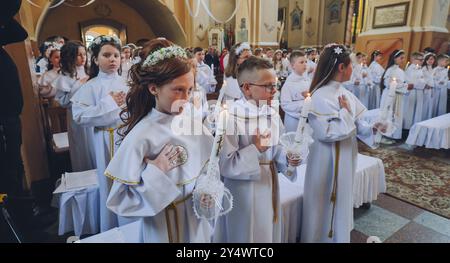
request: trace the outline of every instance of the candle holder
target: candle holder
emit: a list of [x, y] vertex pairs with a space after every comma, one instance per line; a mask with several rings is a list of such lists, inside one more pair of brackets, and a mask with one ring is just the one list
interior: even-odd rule
[[224, 185], [220, 178], [220, 171], [218, 162], [214, 163], [207, 162], [207, 171], [203, 168], [200, 176], [197, 181], [193, 194], [193, 207], [197, 218], [210, 220], [226, 214], [232, 210], [233, 206], [233, 197], [231, 193]]
[[[291, 132], [283, 134], [280, 139], [281, 144], [284, 148], [287, 153], [286, 155], [289, 160], [296, 160], [294, 161], [302, 160], [306, 160], [309, 154], [309, 147], [314, 141], [312, 138], [313, 131], [309, 124], [304, 123], [302, 128], [299, 129], [300, 132]], [[293, 174], [296, 168], [288, 164], [287, 175], [290, 176]]]
[[[230, 212], [233, 206], [233, 197], [231, 193], [220, 179], [220, 173], [219, 160], [220, 152], [223, 146], [228, 120], [228, 113], [226, 105], [224, 105], [223, 109], [217, 117], [214, 141], [209, 160], [203, 167], [197, 180], [193, 193], [193, 207], [197, 218], [211, 220]], [[216, 107], [222, 108], [218, 104]], [[216, 113], [220, 109], [215, 109]]]

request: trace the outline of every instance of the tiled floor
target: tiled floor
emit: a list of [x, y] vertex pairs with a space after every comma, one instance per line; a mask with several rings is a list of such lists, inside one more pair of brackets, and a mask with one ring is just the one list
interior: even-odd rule
[[[441, 216], [427, 211], [411, 204], [387, 195], [382, 194], [378, 196], [378, 200], [373, 202], [370, 209], [355, 209], [354, 213], [354, 229], [351, 234], [351, 242], [356, 243], [366, 243], [369, 236], [377, 236], [382, 242], [391, 243], [450, 243], [450, 220]], [[426, 149], [422, 147], [412, 147], [403, 143], [387, 147], [397, 148], [407, 150], [412, 154], [426, 159], [430, 157], [435, 160], [450, 164], [450, 150], [440, 150]]]
[[392, 243], [450, 243], [450, 220], [417, 207], [387, 195], [381, 194], [377, 201], [373, 202], [370, 209], [355, 209], [355, 216], [354, 229], [351, 235], [351, 243], [366, 243], [369, 236], [375, 236], [379, 238], [381, 242]]

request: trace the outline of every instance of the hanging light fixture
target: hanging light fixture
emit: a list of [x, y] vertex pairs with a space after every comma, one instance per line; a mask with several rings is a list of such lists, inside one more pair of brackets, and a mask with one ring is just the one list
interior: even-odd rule
[[[79, 5], [78, 5], [73, 2], [79, 2], [81, 1], [67, 0], [58, 0], [54, 1], [50, 0], [48, 1], [51, 2], [49, 7], [50, 9], [55, 8], [63, 4], [67, 6], [80, 8], [88, 6], [93, 3], [96, 1], [94, 0], [89, 0], [83, 1], [83, 4]], [[27, 0], [27, 2], [31, 4], [31, 5], [39, 8], [43, 8], [31, 0]]]
[[191, 17], [196, 18], [199, 14], [200, 9], [200, 5], [203, 7], [209, 17], [213, 19], [216, 23], [223, 24], [227, 23], [233, 19], [233, 18], [236, 14], [241, 4], [241, 0], [238, 1], [233, 12], [229, 18], [225, 20], [220, 20], [214, 16], [209, 8], [208, 4], [203, 0], [197, 0], [195, 6], [196, 4], [196, 8], [194, 13], [189, 3], [189, 0], [185, 0], [185, 3], [187, 7], [189, 13]]

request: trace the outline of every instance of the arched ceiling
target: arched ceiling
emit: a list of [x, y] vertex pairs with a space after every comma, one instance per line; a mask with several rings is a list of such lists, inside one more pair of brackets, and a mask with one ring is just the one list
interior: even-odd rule
[[156, 36], [160, 37], [164, 37], [182, 46], [187, 46], [187, 38], [185, 33], [182, 27], [172, 12], [165, 4], [158, 0], [120, 0], [124, 3], [132, 8], [141, 15], [148, 24], [152, 29]]
[[[159, 37], [164, 37], [181, 46], [187, 46], [187, 37], [181, 25], [170, 9], [165, 4], [159, 0], [114, 0], [116, 1], [120, 1], [136, 11], [147, 23], [158, 38]], [[36, 36], [38, 36], [41, 30], [41, 26], [46, 17], [49, 10], [48, 8], [49, 4], [47, 4], [42, 12], [36, 27]]]

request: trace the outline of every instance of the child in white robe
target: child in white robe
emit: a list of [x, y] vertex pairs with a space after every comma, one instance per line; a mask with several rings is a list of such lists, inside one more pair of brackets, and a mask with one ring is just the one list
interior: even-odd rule
[[[393, 106], [394, 116], [393, 122], [396, 128], [392, 135], [389, 135], [390, 138], [398, 140], [402, 138], [404, 107], [403, 105], [404, 101], [404, 95], [407, 93], [408, 89], [411, 89], [412, 85], [406, 82], [406, 76], [404, 70], [399, 66], [404, 64], [405, 58], [405, 52], [402, 50], [395, 50], [390, 54], [388, 65], [386, 70], [382, 77], [381, 82], [382, 97], [381, 98], [380, 108], [385, 107], [388, 102], [389, 92], [389, 88], [394, 78], [397, 84], [396, 88], [394, 104]], [[387, 140], [383, 140], [383, 143], [393, 143], [393, 141]]]
[[225, 69], [225, 80], [220, 92], [224, 94], [220, 97], [223, 97], [223, 101], [236, 100], [240, 99], [243, 95], [237, 81], [237, 71], [240, 64], [241, 64], [252, 55], [251, 48], [249, 44], [244, 42], [245, 43], [239, 43], [233, 46], [230, 51], [229, 55], [229, 59]]
[[423, 112], [428, 110], [427, 105], [424, 105], [424, 89], [426, 84], [421, 66], [423, 62], [423, 54], [419, 52], [413, 52], [411, 56], [411, 63], [408, 67], [405, 72], [408, 85], [409, 84], [413, 86], [406, 95], [405, 93], [404, 110], [404, 120], [403, 129], [410, 129], [414, 124], [423, 120]]
[[283, 64], [284, 57], [283, 59], [283, 54], [282, 50], [276, 50], [273, 57], [273, 63], [276, 74], [279, 79], [286, 79], [286, 78], [288, 75], [288, 70], [284, 63]]
[[48, 70], [48, 66], [49, 60], [48, 61], [49, 55], [49, 49], [53, 44], [52, 42], [48, 42], [46, 41], [39, 47], [40, 55], [36, 60], [35, 62], [36, 68], [36, 74], [41, 75], [47, 71]]
[[356, 62], [353, 66], [353, 70], [352, 75], [350, 82], [353, 87], [352, 89], [354, 94], [363, 104], [368, 109], [370, 90], [373, 85], [369, 73], [367, 66], [367, 55], [363, 53], [359, 52], [356, 55]]
[[123, 124], [120, 114], [125, 103], [125, 98], [128, 91], [128, 87], [122, 77], [117, 73], [120, 65], [120, 50], [121, 52], [120, 40], [114, 37], [104, 36], [98, 36], [93, 42], [90, 47], [92, 53], [90, 73], [91, 79], [71, 98], [73, 113], [73, 119], [79, 124], [94, 129], [93, 134], [100, 194], [100, 227], [102, 232], [126, 223], [130, 221], [123, 218], [117, 218], [117, 216], [106, 208], [106, 201], [112, 182], [103, 175], [106, 167], [113, 156], [118, 146], [119, 138], [117, 132]]
[[[213, 137], [202, 127], [201, 120], [195, 124], [200, 128], [200, 134], [192, 133], [192, 129], [183, 130], [181, 135], [173, 128], [176, 120], [181, 116], [179, 106], [188, 100], [194, 85], [194, 72], [183, 49], [166, 40], [156, 39], [149, 42], [149, 53], [142, 65], [137, 65], [136, 71], [132, 73], [132, 84], [127, 101], [127, 116], [123, 142], [104, 173], [114, 181], [107, 202], [108, 208], [119, 215], [127, 217], [143, 218], [142, 231], [144, 242], [185, 243], [210, 242], [212, 234], [212, 224], [204, 219], [198, 219], [193, 211], [192, 194], [198, 175], [208, 159], [212, 147]], [[157, 54], [164, 54], [161, 59]], [[193, 118], [186, 118], [189, 122]]]
[[131, 61], [131, 56], [132, 50], [131, 46], [130, 46], [127, 45], [122, 48], [121, 59], [121, 76], [125, 79], [123, 80], [128, 81], [129, 79], [129, 72], [133, 64], [134, 64], [132, 60]]
[[[207, 93], [202, 86], [197, 83], [197, 79], [195, 79], [195, 85], [190, 98], [190, 104], [185, 106], [189, 107], [183, 111], [185, 112], [187, 111], [195, 117], [193, 118], [198, 118], [202, 121], [208, 116], [209, 112], [209, 105], [207, 99]], [[197, 76], [197, 69], [198, 61], [191, 52], [186, 51], [186, 54], [192, 67], [195, 76]]]
[[305, 51], [307, 58], [307, 71], [305, 72], [307, 79], [308, 77], [311, 81], [313, 77], [317, 66], [316, 61], [317, 54], [317, 50], [314, 48], [307, 48]]
[[38, 94], [43, 98], [52, 99], [55, 97], [57, 89], [52, 85], [55, 80], [59, 75], [60, 65], [60, 49], [55, 47], [56, 48], [51, 48], [49, 56], [49, 60], [48, 69], [39, 79], [37, 83], [38, 90]]
[[291, 61], [291, 65], [293, 72], [287, 77], [286, 81], [281, 90], [280, 103], [282, 108], [285, 113], [284, 120], [284, 124], [286, 132], [291, 132], [296, 131], [305, 97], [309, 91], [310, 84], [310, 80], [305, 77], [304, 74], [307, 68], [307, 64], [306, 58], [304, 53], [300, 51], [293, 51], [290, 57]]
[[[272, 105], [277, 86], [276, 75], [271, 62], [261, 58], [252, 57], [242, 63], [238, 70], [238, 78], [244, 97], [228, 105], [230, 115], [220, 159], [220, 168], [224, 183], [234, 197], [233, 209], [227, 214], [218, 219], [214, 238], [214, 242], [264, 243], [281, 242], [282, 223], [278, 179], [278, 171], [286, 173], [288, 164], [297, 167], [300, 161], [289, 160], [286, 156], [286, 152], [279, 143], [279, 137], [283, 132], [282, 122], [277, 112]], [[288, 179], [294, 180], [296, 176], [295, 171]]]
[[427, 53], [424, 57], [423, 67], [422, 68], [426, 84], [424, 92], [424, 103], [428, 109], [423, 112], [423, 119], [426, 120], [430, 119], [436, 116], [435, 114], [437, 106], [437, 101], [438, 93], [436, 92], [434, 78], [433, 73], [436, 66], [436, 55], [433, 53]]
[[[312, 99], [312, 108], [309, 114], [309, 123], [313, 129], [313, 136], [314, 140], [309, 153], [304, 187], [302, 219], [301, 242], [312, 243], [350, 243], [350, 233], [353, 228], [353, 180], [357, 164], [357, 137], [370, 146], [374, 144], [374, 128], [360, 119], [366, 109], [354, 95], [343, 87], [342, 83], [350, 79], [352, 71], [352, 64], [349, 57], [349, 53], [343, 45], [329, 44], [322, 53], [311, 87]], [[374, 126], [381, 128], [382, 124], [378, 123]]]
[[215, 78], [214, 73], [210, 67], [206, 64], [204, 62], [205, 55], [204, 50], [200, 47], [196, 47], [193, 52], [195, 54], [193, 54], [197, 62], [196, 71], [196, 83], [200, 85], [204, 90], [207, 93], [214, 93], [216, 88], [217, 82]]
[[380, 81], [383, 74], [385, 70], [381, 65], [380, 63], [383, 57], [381, 51], [377, 50], [372, 53], [371, 57], [371, 61], [372, 61], [369, 67], [369, 74], [371, 78], [373, 85], [371, 89], [370, 88], [369, 103], [368, 110], [376, 109], [380, 107], [381, 94], [380, 85]]
[[86, 49], [80, 41], [68, 41], [61, 49], [61, 72], [58, 78], [55, 79], [51, 85], [56, 88], [55, 100], [63, 107], [67, 108], [68, 137], [69, 141], [69, 149], [71, 160], [72, 171], [77, 172], [90, 170], [96, 168], [95, 161], [95, 155], [92, 143], [92, 128], [81, 126], [74, 121], [72, 115], [72, 104], [70, 100], [79, 90], [89, 77], [86, 73]]
[[437, 103], [436, 110], [436, 117], [447, 113], [447, 103], [448, 91], [447, 91], [449, 79], [448, 75], [448, 71], [449, 57], [450, 56], [442, 54], [437, 56], [437, 60], [438, 66], [434, 70], [434, 75], [433, 73], [435, 85], [436, 95], [439, 99], [436, 99]]

